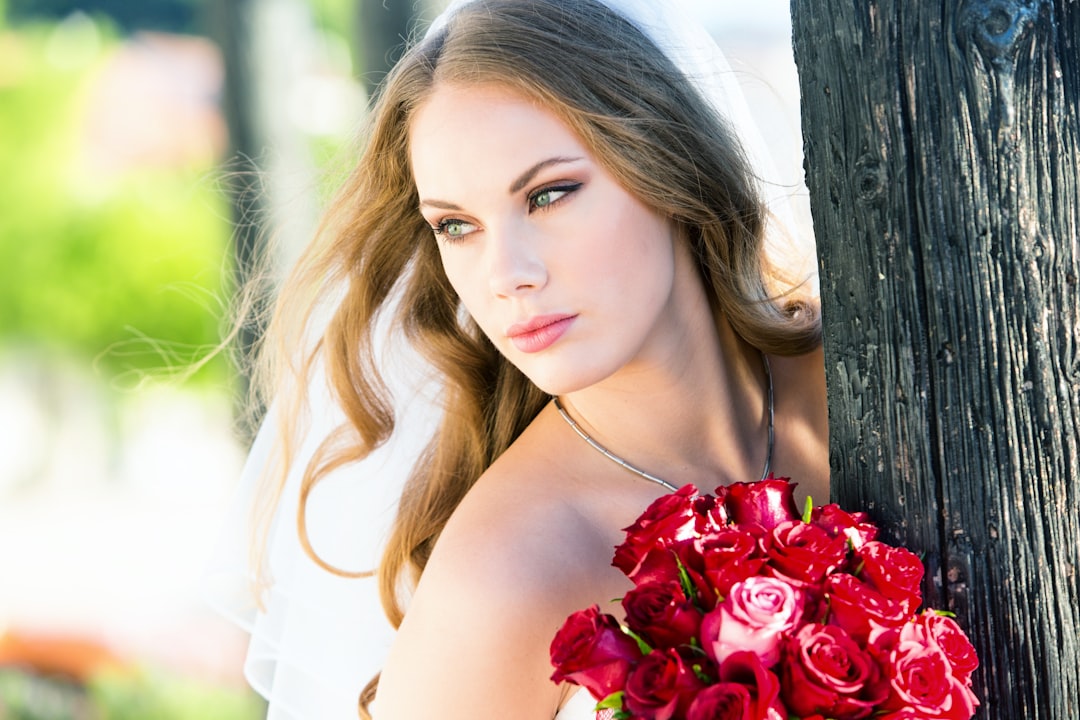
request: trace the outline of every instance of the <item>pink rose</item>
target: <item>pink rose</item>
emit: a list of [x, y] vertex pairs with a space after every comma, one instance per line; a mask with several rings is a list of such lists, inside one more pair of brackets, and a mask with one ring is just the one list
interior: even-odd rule
[[694, 502], [697, 497], [697, 492], [693, 485], [687, 485], [673, 493], [667, 494], [655, 500], [637, 520], [625, 530], [627, 534], [626, 540], [616, 548], [612, 564], [628, 576], [632, 578], [643, 557], [651, 550], [661, 548], [678, 540], [686, 539], [694, 536], [696, 521]]
[[931, 720], [970, 720], [979, 703], [970, 688], [953, 675], [948, 657], [924, 628], [910, 622], [899, 632], [897, 641], [888, 654], [886, 672], [890, 687], [890, 695], [883, 708], [895, 712], [907, 709], [915, 711], [914, 716]]
[[622, 601], [628, 627], [648, 641], [654, 647], [674, 647], [691, 642], [698, 634], [703, 615], [686, 596], [678, 581], [643, 583], [627, 592]]
[[684, 717], [693, 699], [704, 687], [704, 682], [700, 680], [677, 650], [669, 649], [655, 650], [647, 655], [633, 668], [626, 680], [624, 702], [625, 709], [634, 715], [659, 720], [669, 720], [674, 717]]
[[845, 539], [841, 537], [830, 537], [822, 528], [796, 520], [782, 523], [774, 528], [771, 533], [771, 543], [768, 550], [769, 564], [780, 573], [795, 580], [807, 583], [820, 584], [827, 573], [831, 572], [840, 566], [845, 559], [847, 548]]
[[842, 628], [817, 624], [803, 626], [787, 643], [782, 676], [783, 697], [788, 710], [801, 717], [816, 714], [831, 717], [856, 719], [866, 717], [888, 696], [888, 686], [882, 681], [881, 672], [873, 657], [864, 651]]
[[915, 554], [903, 548], [893, 547], [879, 541], [870, 541], [857, 551], [857, 556], [862, 567], [860, 577], [885, 597], [899, 602], [908, 614], [914, 612], [922, 602], [920, 587], [924, 572], [923, 564]]
[[805, 595], [786, 581], [776, 578], [756, 576], [734, 584], [728, 597], [704, 618], [701, 629], [701, 642], [708, 656], [720, 664], [729, 654], [739, 651], [750, 651], [757, 655], [766, 667], [771, 667], [779, 660], [781, 640], [785, 634], [792, 633], [804, 617]]
[[766, 530], [770, 530], [782, 522], [799, 519], [800, 516], [795, 505], [793, 492], [795, 486], [786, 478], [775, 478], [771, 476], [767, 479], [750, 483], [739, 482], [717, 488], [717, 498], [726, 507], [729, 518], [739, 525], [755, 523], [762, 526]]
[[828, 577], [825, 584], [829, 610], [828, 624], [842, 627], [858, 644], [873, 642], [882, 632], [901, 627], [909, 617], [901, 604], [886, 597], [853, 576], [845, 573], [836, 573]]
[[690, 706], [687, 715], [687, 720], [784, 720], [788, 716], [779, 700], [779, 683], [775, 675], [764, 667], [756, 655], [749, 652], [737, 652], [730, 655], [718, 669], [718, 682], [699, 693]]
[[550, 651], [551, 661], [555, 669], [551, 679], [556, 683], [567, 681], [585, 688], [599, 701], [623, 687], [632, 663], [638, 660], [642, 654], [636, 642], [622, 631], [617, 622], [611, 615], [601, 614], [597, 605], [570, 615], [552, 641]]
[[869, 516], [865, 512], [848, 513], [835, 504], [829, 504], [813, 508], [810, 524], [820, 527], [832, 537], [844, 536], [856, 551], [865, 543], [875, 539], [878, 534], [878, 528], [869, 521]]

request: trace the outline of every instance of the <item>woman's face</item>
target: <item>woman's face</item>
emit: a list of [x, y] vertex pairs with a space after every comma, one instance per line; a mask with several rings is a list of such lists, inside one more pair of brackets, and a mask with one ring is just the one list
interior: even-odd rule
[[410, 132], [410, 157], [424, 218], [433, 229], [447, 276], [468, 311], [498, 349], [542, 390], [555, 395], [572, 392], [638, 366], [668, 362], [677, 351], [686, 308], [678, 290], [681, 283], [696, 282], [697, 273], [682, 242], [676, 242], [672, 224], [631, 197], [590, 155], [578, 137], [556, 116], [514, 92], [498, 86], [438, 84], [415, 113]]

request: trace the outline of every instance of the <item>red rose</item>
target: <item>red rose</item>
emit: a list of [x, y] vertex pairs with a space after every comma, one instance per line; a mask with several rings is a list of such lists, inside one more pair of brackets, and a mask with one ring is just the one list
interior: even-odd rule
[[861, 644], [872, 642], [884, 631], [901, 627], [909, 617], [901, 604], [882, 595], [874, 589], [847, 573], [836, 573], [827, 578], [825, 586], [829, 610], [828, 624], [841, 627], [857, 642]]
[[814, 508], [811, 515], [811, 524], [820, 527], [833, 537], [844, 536], [856, 551], [865, 543], [875, 539], [879, 532], [877, 527], [870, 523], [868, 514], [863, 512], [848, 513], [834, 503]]
[[956, 621], [951, 618], [938, 615], [934, 613], [924, 613], [923, 617], [927, 618], [931, 633], [948, 658], [952, 667], [954, 676], [970, 687], [972, 673], [979, 667], [979, 660], [974, 646]]
[[771, 531], [771, 543], [768, 549], [769, 564], [780, 573], [798, 581], [820, 585], [826, 574], [839, 567], [846, 557], [847, 546], [844, 537], [831, 537], [819, 527], [796, 520], [782, 523]]
[[779, 661], [781, 641], [785, 635], [794, 632], [804, 615], [806, 595], [789, 583], [777, 578], [755, 576], [733, 585], [727, 598], [703, 619], [701, 630], [701, 644], [708, 656], [719, 664], [729, 655], [738, 651], [749, 651], [758, 656], [767, 668]]
[[979, 663], [975, 649], [966, 635], [954, 619], [929, 611], [918, 615], [917, 624], [923, 626], [945, 654], [951, 666], [953, 675], [965, 685], [970, 686], [972, 672], [977, 668]]
[[862, 567], [860, 577], [885, 597], [899, 602], [908, 614], [914, 612], [922, 602], [920, 587], [924, 572], [923, 564], [915, 554], [903, 548], [893, 547], [879, 541], [870, 541], [857, 551], [857, 556]]
[[771, 476], [767, 479], [750, 483], [739, 482], [717, 488], [717, 498], [726, 508], [729, 518], [739, 525], [755, 523], [768, 530], [783, 522], [800, 518], [795, 505], [793, 492], [795, 486], [786, 478], [775, 478]]
[[788, 716], [779, 700], [779, 682], [774, 674], [765, 668], [757, 656], [749, 652], [737, 652], [731, 654], [718, 669], [719, 682], [700, 692], [691, 704], [687, 714], [687, 720], [782, 720]]
[[626, 540], [616, 548], [612, 564], [629, 577], [633, 576], [642, 559], [649, 551], [693, 536], [696, 519], [694, 503], [698, 493], [693, 485], [687, 485], [673, 493], [667, 494], [655, 500], [635, 522], [625, 530], [627, 534]]
[[693, 503], [694, 507], [697, 533], [703, 535], [716, 531], [727, 526], [729, 522], [727, 511], [723, 504], [714, 496], [706, 494], [695, 499]]
[[817, 713], [827, 717], [854, 719], [867, 717], [888, 695], [888, 685], [882, 681], [881, 672], [873, 657], [864, 651], [842, 628], [817, 624], [803, 626], [787, 643], [782, 676], [783, 698], [789, 711], [802, 717]]
[[550, 649], [551, 661], [556, 670], [551, 679], [556, 683], [567, 681], [584, 687], [599, 701], [614, 692], [622, 689], [632, 663], [638, 660], [642, 654], [636, 642], [622, 631], [617, 622], [611, 615], [601, 614], [597, 605], [570, 615], [554, 638]]
[[926, 630], [915, 623], [910, 623], [897, 633], [898, 639], [889, 653], [886, 672], [890, 686], [890, 695], [883, 708], [894, 712], [909, 709], [915, 711], [914, 716], [931, 720], [970, 720], [979, 703], [969, 687], [952, 674], [949, 659]]
[[873, 720], [924, 720], [925, 716], [921, 712], [909, 707], [905, 707], [893, 711], [875, 715]]
[[704, 688], [704, 684], [693, 671], [676, 649], [655, 650], [644, 657], [632, 670], [626, 680], [624, 702], [625, 709], [634, 715], [657, 720], [669, 720], [674, 717], [684, 717], [695, 696]]
[[723, 682], [708, 686], [695, 698], [688, 711], [687, 720], [757, 720], [760, 716], [756, 714], [756, 705], [748, 687], [739, 683], [729, 683]]
[[[667, 546], [654, 548], [639, 559], [636, 567], [630, 577], [636, 585], [644, 585], [648, 583], [679, 583], [678, 559], [676, 559], [678, 550], [675, 546]], [[683, 544], [690, 544], [688, 540]]]
[[703, 560], [703, 575], [717, 596], [726, 597], [734, 583], [744, 580], [759, 573], [766, 560], [762, 556], [758, 538], [750, 533], [734, 527], [727, 527], [712, 533], [701, 541], [701, 552]]
[[690, 643], [691, 639], [697, 637], [703, 615], [686, 596], [679, 581], [652, 582], [639, 585], [627, 592], [622, 601], [628, 627], [656, 647], [673, 647]]
[[705, 568], [697, 540], [692, 538], [669, 543], [664, 541], [657, 547], [644, 553], [635, 570], [627, 576], [636, 584], [672, 580], [678, 580], [681, 576], [679, 566], [691, 572], [699, 573]]

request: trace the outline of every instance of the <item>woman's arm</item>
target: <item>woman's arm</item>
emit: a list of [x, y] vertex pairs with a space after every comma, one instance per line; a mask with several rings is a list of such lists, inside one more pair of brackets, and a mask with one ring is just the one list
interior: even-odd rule
[[512, 714], [523, 719], [550, 720], [556, 713], [563, 691], [550, 681], [549, 645], [558, 627], [581, 602], [582, 575], [567, 554], [578, 533], [555, 513], [541, 511], [536, 507], [507, 506], [506, 502], [483, 492], [466, 500], [443, 532], [409, 607], [384, 670], [374, 707], [377, 720], [428, 718], [471, 720]]

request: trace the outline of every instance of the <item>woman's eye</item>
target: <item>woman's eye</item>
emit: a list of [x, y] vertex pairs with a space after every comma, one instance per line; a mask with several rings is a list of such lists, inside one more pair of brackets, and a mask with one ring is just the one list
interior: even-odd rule
[[476, 225], [462, 220], [454, 219], [441, 220], [437, 225], [431, 227], [436, 236], [451, 239], [457, 239], [465, 236], [476, 230]]
[[572, 183], [570, 184], [551, 187], [542, 189], [532, 194], [529, 199], [531, 209], [542, 209], [554, 205], [560, 200], [580, 187], [581, 183]]

